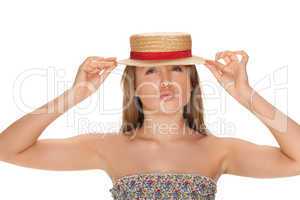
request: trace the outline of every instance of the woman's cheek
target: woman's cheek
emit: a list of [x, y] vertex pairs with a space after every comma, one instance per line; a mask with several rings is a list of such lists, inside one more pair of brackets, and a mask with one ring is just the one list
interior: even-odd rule
[[159, 99], [159, 91], [158, 87], [157, 90], [155, 84], [149, 82], [145, 82], [141, 84], [136, 88], [136, 92], [137, 94], [141, 99], [144, 108], [154, 108], [156, 104], [157, 99]]

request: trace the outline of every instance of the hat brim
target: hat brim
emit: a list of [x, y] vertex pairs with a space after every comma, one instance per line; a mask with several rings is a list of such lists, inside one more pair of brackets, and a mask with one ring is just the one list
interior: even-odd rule
[[201, 57], [193, 55], [191, 57], [185, 58], [172, 59], [164, 60], [144, 60], [130, 59], [126, 59], [118, 60], [117, 63], [120, 64], [133, 66], [142, 67], [156, 66], [171, 65], [186, 65], [199, 64], [203, 64], [205, 63], [205, 59]]

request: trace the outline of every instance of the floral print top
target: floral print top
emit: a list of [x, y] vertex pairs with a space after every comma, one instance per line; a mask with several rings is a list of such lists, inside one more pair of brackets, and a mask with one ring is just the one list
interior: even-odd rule
[[118, 178], [113, 186], [109, 191], [110, 191], [114, 200], [215, 200], [215, 194], [217, 191], [217, 183], [211, 178], [207, 176], [203, 176], [196, 173], [184, 173], [162, 172], [151, 172], [149, 173], [142, 173], [124, 176]]

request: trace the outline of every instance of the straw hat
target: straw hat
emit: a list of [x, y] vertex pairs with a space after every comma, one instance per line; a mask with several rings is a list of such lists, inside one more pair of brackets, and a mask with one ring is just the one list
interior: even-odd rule
[[131, 49], [130, 54], [130, 58], [116, 61], [120, 64], [138, 66], [152, 66], [173, 65], [178, 64], [182, 65], [195, 64], [204, 64], [204, 59], [198, 56], [192, 55], [192, 41], [190, 33], [178, 32], [150, 32], [146, 33], [135, 34], [130, 36], [130, 47]]

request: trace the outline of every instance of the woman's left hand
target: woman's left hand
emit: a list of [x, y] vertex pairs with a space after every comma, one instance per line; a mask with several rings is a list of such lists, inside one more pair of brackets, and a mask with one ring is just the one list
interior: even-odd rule
[[[232, 96], [239, 101], [243, 97], [245, 92], [249, 92], [251, 88], [249, 84], [246, 70], [246, 66], [248, 61], [248, 56], [245, 51], [241, 50], [242, 51], [226, 51], [218, 52], [215, 57], [215, 60], [207, 60], [206, 58], [204, 65], [210, 70], [217, 80], [226, 91]], [[225, 65], [219, 62], [218, 59], [222, 59], [225, 61]], [[241, 55], [241, 60], [240, 62], [237, 55]]]

